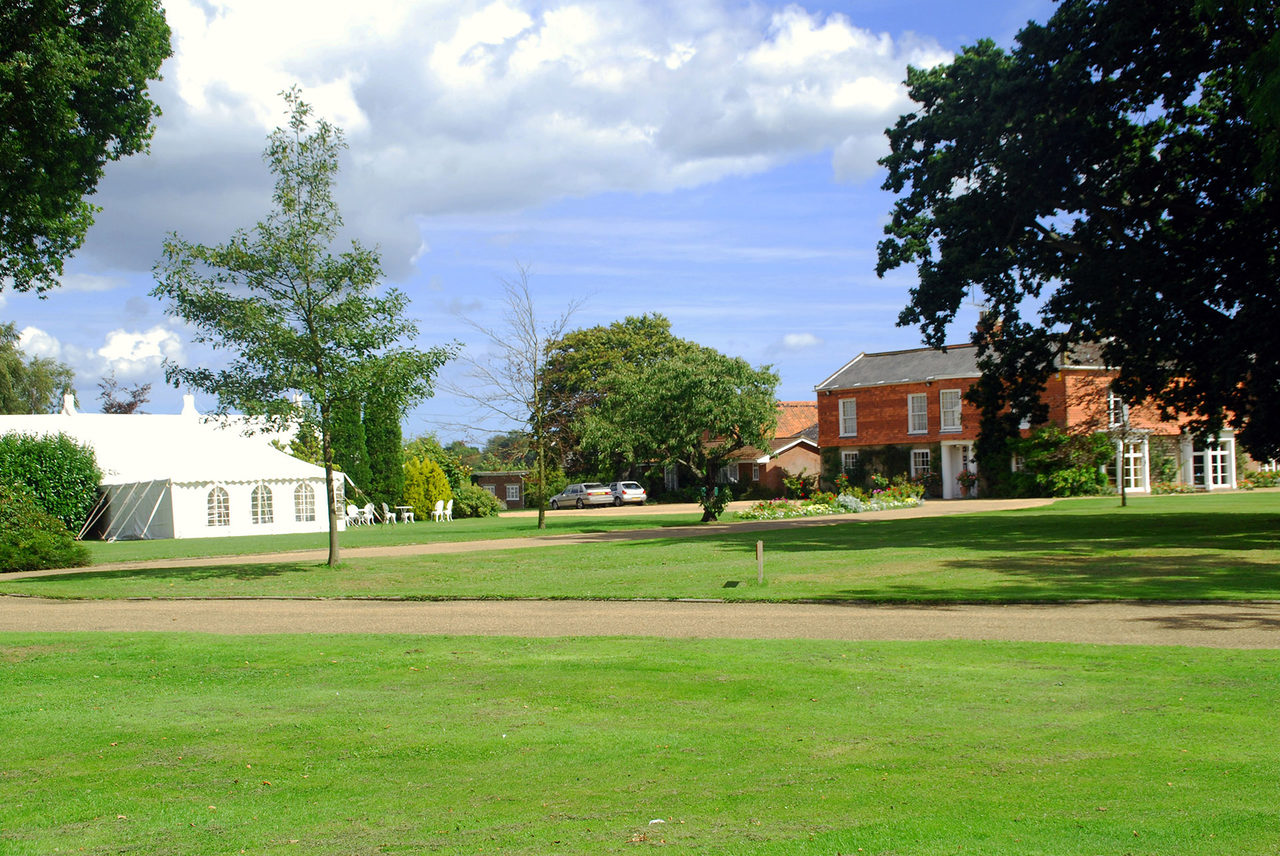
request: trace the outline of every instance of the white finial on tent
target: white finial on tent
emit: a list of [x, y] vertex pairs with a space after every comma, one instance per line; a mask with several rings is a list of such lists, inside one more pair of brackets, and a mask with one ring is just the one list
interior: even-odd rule
[[194, 396], [188, 393], [183, 395], [183, 406], [181, 415], [186, 416], [198, 416], [199, 414], [195, 407]]
[[64, 393], [63, 400], [63, 404], [61, 412], [64, 415], [74, 415], [77, 413], [75, 405], [75, 398], [73, 393]]

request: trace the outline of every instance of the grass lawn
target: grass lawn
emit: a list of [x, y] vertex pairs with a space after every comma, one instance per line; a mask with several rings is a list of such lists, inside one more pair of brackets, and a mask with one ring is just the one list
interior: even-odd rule
[[[323, 596], [613, 598], [721, 598], [737, 600], [821, 599], [917, 602], [1041, 602], [1077, 599], [1280, 599], [1280, 492], [1209, 495], [1134, 498], [1125, 509], [1115, 499], [1069, 500], [1039, 509], [918, 519], [858, 520], [837, 525], [752, 533], [717, 527], [705, 536], [449, 555], [352, 559], [336, 570], [318, 564], [202, 565], [197, 561], [185, 568], [102, 572], [0, 582], [0, 592], [57, 597], [236, 596]], [[755, 540], [765, 542], [766, 585], [756, 585]]]
[[0, 713], [6, 748], [0, 759], [0, 851], [14, 856], [60, 852], [155, 854], [618, 854], [656, 845], [697, 854], [1275, 854], [1280, 652], [986, 643], [876, 643], [614, 639], [539, 640], [377, 636], [226, 637], [174, 634], [0, 634]]
[[[694, 525], [700, 520], [700, 512], [634, 514], [631, 509], [606, 507], [589, 514], [567, 514], [547, 513], [545, 530], [537, 530], [535, 517], [502, 515], [498, 517], [459, 519], [446, 524], [427, 521], [404, 524], [353, 527], [340, 534], [342, 547], [389, 546], [514, 538], [544, 535], [588, 533]], [[289, 535], [236, 536], [220, 538], [174, 539], [111, 542], [85, 541], [94, 563], [132, 562], [155, 559], [198, 558], [328, 549], [328, 533], [304, 533]]]

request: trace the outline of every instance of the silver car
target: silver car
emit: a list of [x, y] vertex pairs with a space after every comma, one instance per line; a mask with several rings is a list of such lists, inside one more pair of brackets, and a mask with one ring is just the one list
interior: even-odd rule
[[568, 485], [562, 492], [552, 497], [549, 503], [551, 509], [557, 509], [571, 505], [580, 509], [587, 505], [595, 506], [612, 504], [614, 498], [609, 488], [601, 483], [579, 483]]
[[633, 481], [612, 482], [609, 487], [613, 498], [613, 506], [620, 506], [624, 504], [643, 504], [647, 498], [647, 493], [643, 486]]

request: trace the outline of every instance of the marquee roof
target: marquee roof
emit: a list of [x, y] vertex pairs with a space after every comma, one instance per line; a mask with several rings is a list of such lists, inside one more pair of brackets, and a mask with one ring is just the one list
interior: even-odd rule
[[102, 485], [125, 484], [157, 480], [178, 483], [248, 482], [323, 479], [324, 469], [297, 459], [271, 446], [268, 434], [243, 435], [246, 422], [242, 416], [224, 427], [198, 414], [189, 400], [182, 414], [134, 414], [124, 415], [76, 412], [73, 407], [55, 415], [0, 416], [0, 435], [15, 432], [29, 435], [64, 434], [93, 449], [103, 476]]

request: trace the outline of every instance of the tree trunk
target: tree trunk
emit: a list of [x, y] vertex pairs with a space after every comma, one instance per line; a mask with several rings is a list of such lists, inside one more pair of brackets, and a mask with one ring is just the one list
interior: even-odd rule
[[327, 564], [331, 567], [336, 566], [340, 560], [340, 548], [338, 530], [338, 516], [339, 511], [336, 507], [336, 492], [333, 476], [334, 472], [331, 440], [328, 429], [327, 420], [322, 418], [321, 434], [323, 459], [326, 478], [326, 491], [328, 510], [328, 555]]

